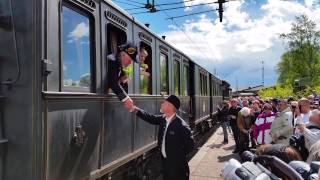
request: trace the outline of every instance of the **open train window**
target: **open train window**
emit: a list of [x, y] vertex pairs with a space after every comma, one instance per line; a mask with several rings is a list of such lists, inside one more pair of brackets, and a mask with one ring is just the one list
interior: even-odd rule
[[[123, 44], [126, 43], [127, 39], [127, 36], [125, 31], [110, 23], [109, 22], [106, 26], [107, 48], [107, 55], [113, 54], [117, 53], [117, 50], [118, 46]], [[124, 90], [128, 93], [128, 81], [131, 77], [132, 76], [133, 64], [129, 65], [131, 66], [126, 67], [122, 73], [129, 73], [122, 79], [123, 81], [121, 84]], [[110, 89], [108, 89], [108, 92], [110, 93], [113, 91]]]
[[160, 93], [164, 95], [168, 95], [169, 93], [169, 89], [168, 84], [169, 86], [168, 71], [168, 55], [164, 54], [165, 53], [160, 53]]
[[62, 91], [81, 91], [88, 92], [92, 91], [93, 77], [92, 78], [93, 58], [93, 53], [92, 49], [94, 49], [93, 35], [92, 35], [94, 31], [93, 20], [88, 14], [64, 3], [62, 6], [61, 15], [61, 66]]
[[152, 48], [147, 44], [141, 41], [139, 49], [140, 68], [139, 72], [140, 76], [140, 94], [152, 94]]
[[107, 54], [117, 53], [117, 47], [122, 44], [126, 43], [127, 39], [127, 36], [125, 31], [120, 28], [119, 28], [114, 25], [110, 23], [108, 23], [107, 26]]
[[180, 95], [180, 62], [178, 60], [174, 60], [174, 94], [176, 95]]
[[183, 73], [182, 88], [182, 95], [184, 96], [188, 96], [189, 94], [189, 66], [186, 64], [184, 64], [183, 69]]

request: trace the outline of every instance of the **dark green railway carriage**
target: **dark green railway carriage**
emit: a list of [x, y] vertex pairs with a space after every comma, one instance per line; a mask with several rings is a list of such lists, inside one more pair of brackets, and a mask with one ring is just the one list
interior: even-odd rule
[[221, 81], [195, 63], [183, 53], [152, 32], [110, 1], [92, 0], [0, 0], [0, 79], [1, 83], [0, 94], [0, 180], [63, 180], [96, 179], [100, 178], [123, 179], [135, 176], [152, 176], [146, 170], [156, 151], [157, 128], [142, 121], [125, 110], [119, 100], [105, 87], [108, 77], [106, 56], [115, 51], [117, 45], [130, 40], [149, 51], [147, 60], [149, 77], [141, 76], [139, 65], [134, 63], [131, 80], [126, 89], [137, 105], [153, 113], [159, 113], [160, 104], [163, 100], [163, 95], [176, 94], [181, 98], [182, 106], [180, 115], [189, 123], [196, 135], [205, 130], [215, 113], [216, 103], [222, 99]]

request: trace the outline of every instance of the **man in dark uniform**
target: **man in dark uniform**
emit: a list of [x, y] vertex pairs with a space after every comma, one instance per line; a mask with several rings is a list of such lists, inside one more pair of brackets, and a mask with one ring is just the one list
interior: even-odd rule
[[149, 123], [156, 125], [159, 125], [158, 138], [158, 145], [161, 150], [163, 166], [163, 172], [164, 180], [189, 180], [189, 168], [186, 156], [194, 147], [194, 141], [189, 127], [182, 118], [177, 115], [176, 112], [180, 106], [180, 101], [178, 97], [171, 94], [161, 105], [160, 111], [165, 114], [161, 115], [153, 115], [148, 113], [141, 109], [134, 106], [134, 111], [138, 117]]
[[107, 56], [108, 64], [108, 88], [111, 88], [115, 94], [116, 94], [120, 101], [124, 102], [124, 107], [130, 110], [131, 109], [133, 108], [133, 102], [129, 96], [127, 94], [121, 85], [119, 79], [123, 76], [122, 69], [131, 65], [132, 61], [138, 62], [137, 57], [137, 47], [132, 44], [132, 43], [129, 42], [125, 44], [118, 47], [118, 52], [114, 54], [111, 54]]

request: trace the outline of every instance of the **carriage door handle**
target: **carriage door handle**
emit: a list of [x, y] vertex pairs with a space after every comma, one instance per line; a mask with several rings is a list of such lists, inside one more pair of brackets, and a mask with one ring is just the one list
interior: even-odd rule
[[82, 146], [84, 144], [85, 136], [85, 132], [80, 124], [78, 124], [77, 126], [76, 124], [75, 130], [74, 130], [71, 142], [71, 145]]

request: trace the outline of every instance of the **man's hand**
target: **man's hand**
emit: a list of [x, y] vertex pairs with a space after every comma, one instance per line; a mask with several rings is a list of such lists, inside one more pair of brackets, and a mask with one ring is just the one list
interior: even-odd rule
[[131, 98], [129, 98], [125, 101], [124, 102], [124, 107], [130, 111], [132, 110], [134, 106], [133, 102]]
[[278, 136], [275, 134], [271, 134], [272, 140], [274, 142], [276, 142], [278, 140]]
[[297, 124], [297, 127], [302, 134], [306, 128], [306, 126], [307, 125], [301, 123]]

